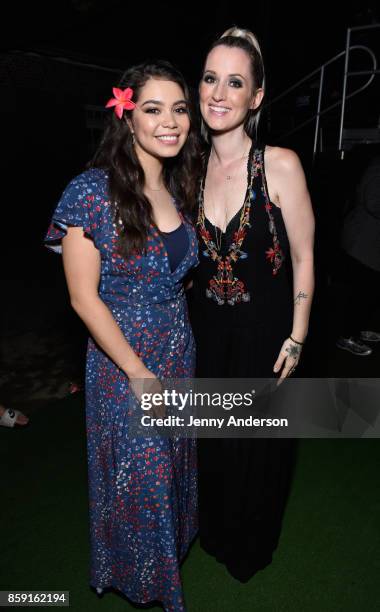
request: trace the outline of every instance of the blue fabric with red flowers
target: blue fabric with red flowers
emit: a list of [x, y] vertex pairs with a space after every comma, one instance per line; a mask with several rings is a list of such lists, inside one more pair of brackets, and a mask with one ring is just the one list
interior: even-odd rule
[[[130, 426], [129, 385], [128, 378], [90, 338], [88, 346], [86, 370], [86, 401], [91, 549], [91, 585], [98, 588], [114, 587], [135, 602], [161, 601], [166, 609], [178, 612], [185, 609], [179, 570], [179, 565], [197, 531], [196, 498], [196, 456], [195, 439], [133, 437], [127, 434]], [[125, 259], [117, 253], [118, 235], [112, 206], [109, 199], [107, 174], [101, 169], [91, 169], [76, 177], [67, 187], [54, 213], [46, 238], [47, 247], [60, 251], [61, 240], [70, 226], [79, 226], [100, 252], [101, 262], [99, 294], [130, 344], [147, 368], [160, 378], [180, 378], [193, 376], [195, 352], [182, 281], [189, 269], [197, 263], [197, 238], [192, 224], [181, 214], [189, 238], [187, 252], [175, 270], [171, 272], [167, 251], [156, 228], [151, 226], [145, 252]]]

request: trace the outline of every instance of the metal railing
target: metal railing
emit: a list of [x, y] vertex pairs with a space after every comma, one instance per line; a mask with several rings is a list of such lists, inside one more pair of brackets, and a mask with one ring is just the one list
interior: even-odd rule
[[[264, 109], [268, 109], [281, 100], [311, 78], [319, 74], [319, 83], [318, 98], [316, 112], [313, 116], [300, 123], [290, 130], [281, 136], [278, 140], [282, 140], [297, 132], [307, 125], [315, 121], [314, 137], [313, 142], [313, 159], [317, 151], [319, 134], [320, 120], [321, 117], [336, 107], [341, 106], [341, 111], [339, 125], [339, 129], [338, 150], [342, 152], [342, 143], [346, 105], [346, 101], [363, 91], [371, 84], [374, 79], [376, 74], [380, 74], [380, 70], [377, 69], [377, 60], [375, 55], [369, 47], [362, 45], [350, 45], [352, 31], [365, 30], [375, 28], [379, 28], [380, 24], [370, 24], [372, 25], [354, 27], [347, 30], [345, 50], [339, 53], [298, 81], [264, 106]], [[343, 77], [342, 98], [323, 109], [321, 108], [323, 91], [325, 79], [325, 68], [345, 55]], [[355, 50], [360, 50], [366, 52], [370, 57], [372, 61], [372, 68], [368, 70], [354, 71], [349, 72], [348, 68], [350, 53]], [[370, 75], [366, 83], [347, 95], [347, 88], [348, 76]]]
[[[352, 96], [346, 96], [348, 76], [355, 76], [363, 74], [371, 74], [367, 71], [355, 71], [349, 72], [348, 69], [350, 49], [351, 32], [362, 30], [368, 30], [380, 27], [380, 24], [372, 24], [365, 26], [359, 26], [347, 29], [345, 56], [345, 61], [343, 83], [341, 115], [340, 121], [338, 149], [343, 159], [344, 153], [342, 147], [342, 143], [344, 123], [346, 103], [346, 100]], [[367, 87], [375, 77], [375, 74], [380, 73], [377, 69], [377, 60], [373, 53], [368, 49], [373, 57], [373, 69], [371, 72], [372, 75], [365, 85], [354, 93], [358, 93]]]

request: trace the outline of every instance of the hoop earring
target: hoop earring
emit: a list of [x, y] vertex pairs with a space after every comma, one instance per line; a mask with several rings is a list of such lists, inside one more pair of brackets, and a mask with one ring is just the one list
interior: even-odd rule
[[132, 136], [132, 144], [135, 145], [135, 137], [134, 132], [131, 132]]

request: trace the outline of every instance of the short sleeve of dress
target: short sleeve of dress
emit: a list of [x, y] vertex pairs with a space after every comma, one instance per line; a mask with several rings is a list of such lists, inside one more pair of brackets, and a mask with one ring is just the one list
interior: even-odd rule
[[62, 252], [61, 242], [62, 238], [66, 235], [68, 227], [82, 227], [85, 235], [94, 241], [95, 246], [97, 246], [97, 237], [99, 226], [99, 213], [100, 211], [99, 202], [102, 198], [102, 193], [104, 186], [104, 175], [103, 171], [96, 169], [92, 169], [81, 174], [72, 180], [65, 189], [52, 216], [51, 222], [44, 240], [46, 246], [53, 251], [60, 253]]

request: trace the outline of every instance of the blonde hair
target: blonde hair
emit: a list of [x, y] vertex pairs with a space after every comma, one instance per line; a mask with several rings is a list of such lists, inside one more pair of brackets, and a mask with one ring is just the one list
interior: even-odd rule
[[261, 60], [262, 66], [262, 70], [263, 74], [262, 81], [260, 87], [265, 90], [265, 74], [263, 61], [261, 48], [257, 38], [251, 31], [246, 29], [233, 26], [225, 31], [221, 36], [219, 40], [224, 38], [228, 36], [232, 37], [241, 38], [245, 40], [251, 44], [256, 50]]
[[[261, 48], [257, 38], [250, 30], [233, 26], [225, 31], [211, 46], [208, 53], [217, 46], [223, 45], [232, 48], [239, 48], [246, 52], [250, 59], [251, 63], [251, 72], [255, 89], [262, 88], [265, 92], [265, 74]], [[257, 130], [261, 112], [262, 101], [259, 108], [249, 111], [244, 125], [245, 130], [249, 137], [257, 136]], [[208, 130], [203, 120], [201, 121], [201, 133], [208, 143]]]

